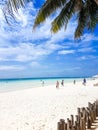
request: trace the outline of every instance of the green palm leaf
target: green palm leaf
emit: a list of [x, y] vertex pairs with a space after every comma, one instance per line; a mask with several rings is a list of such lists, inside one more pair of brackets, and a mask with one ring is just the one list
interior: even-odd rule
[[89, 4], [90, 2], [89, 7], [89, 16], [90, 16], [88, 24], [88, 29], [92, 30], [93, 32], [94, 30], [94, 29], [98, 22], [98, 6], [94, 0], [94, 2], [91, 0], [89, 0]]
[[68, 2], [61, 11], [60, 13], [55, 19], [52, 23], [52, 26], [51, 31], [55, 33], [59, 31], [64, 24], [66, 29], [66, 27], [68, 22], [72, 16], [72, 15], [74, 12], [75, 7], [74, 9], [75, 5], [75, 0], [72, 0]]
[[6, 4], [5, 5], [2, 10], [3, 10], [4, 15], [7, 22], [9, 23], [7, 16], [8, 18], [8, 15], [15, 19], [15, 12], [18, 13], [18, 9], [25, 6], [26, 3], [30, 1], [28, 0], [8, 0]]
[[[98, 0], [46, 0], [45, 2], [39, 11], [36, 17], [33, 28], [34, 28], [40, 24], [41, 23], [45, 21], [47, 17], [48, 17], [59, 8], [61, 9], [61, 10], [60, 14], [56, 17], [52, 23], [52, 26], [51, 31], [55, 33], [58, 32], [61, 28], [61, 27], [65, 26], [65, 30], [70, 19], [73, 15], [74, 14], [78, 14], [78, 25], [75, 31], [75, 38], [79, 38], [83, 33], [85, 28], [93, 31], [96, 26], [98, 23]], [[8, 22], [7, 16], [9, 15], [15, 19], [15, 15], [14, 14], [15, 12], [18, 13], [18, 9], [25, 6], [25, 4], [30, 0], [8, 0], [4, 8], [3, 9], [4, 15], [7, 22]]]
[[81, 10], [78, 15], [78, 25], [75, 31], [75, 38], [77, 38], [81, 36], [82, 35], [85, 28], [87, 24], [88, 20], [89, 12], [88, 11], [88, 7], [86, 6], [84, 6]]
[[66, 4], [66, 0], [47, 0], [39, 11], [35, 20], [33, 28], [34, 27], [35, 28], [37, 26], [44, 21], [45, 21], [45, 20], [49, 15], [50, 17], [50, 13], [51, 15], [55, 10], [56, 12], [56, 9], [60, 8], [65, 5], [63, 4]]

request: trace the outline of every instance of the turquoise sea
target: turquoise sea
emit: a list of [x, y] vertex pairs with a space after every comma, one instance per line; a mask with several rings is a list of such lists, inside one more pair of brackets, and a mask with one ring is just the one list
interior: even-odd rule
[[[43, 87], [53, 85], [55, 86], [56, 84], [57, 79], [60, 83], [63, 79], [64, 80], [64, 84], [68, 83], [69, 82], [74, 82], [72, 81], [76, 80], [76, 82], [81, 81], [82, 83], [83, 79], [84, 78], [73, 78], [59, 77], [54, 77], [50, 78], [51, 77], [47, 78], [30, 78], [16, 79], [0, 79], [0, 92], [14, 91], [23, 89], [27, 89], [36, 87], [40, 87], [45, 86]], [[87, 78], [88, 81], [90, 78]], [[43, 83], [44, 81], [44, 85]]]

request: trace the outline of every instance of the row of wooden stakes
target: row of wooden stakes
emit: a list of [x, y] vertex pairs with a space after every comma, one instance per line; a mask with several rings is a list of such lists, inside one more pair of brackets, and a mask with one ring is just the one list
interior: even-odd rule
[[93, 124], [96, 119], [97, 116], [98, 118], [98, 100], [93, 103], [90, 103], [89, 101], [88, 106], [89, 107], [78, 108], [77, 111], [77, 115], [73, 116], [72, 114], [70, 118], [67, 118], [67, 120], [66, 123], [64, 119], [60, 119], [60, 120], [57, 124], [57, 130], [84, 130], [91, 129], [92, 124], [92, 122]]

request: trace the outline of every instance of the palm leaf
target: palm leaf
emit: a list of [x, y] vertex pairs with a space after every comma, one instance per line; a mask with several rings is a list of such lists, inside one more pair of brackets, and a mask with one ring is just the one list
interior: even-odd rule
[[75, 31], [75, 38], [76, 38], [80, 37], [83, 33], [84, 30], [87, 24], [89, 16], [88, 18], [89, 15], [88, 8], [86, 5], [86, 3], [84, 7], [83, 5], [83, 7], [79, 13], [78, 20], [78, 25]]
[[70, 0], [64, 7], [61, 11], [60, 13], [52, 23], [52, 26], [51, 31], [55, 33], [59, 31], [57, 30], [60, 30], [63, 25], [65, 25], [65, 30], [67, 25], [67, 24], [69, 20], [74, 12], [75, 2], [75, 0]]
[[84, 2], [85, 1], [80, 0], [76, 0], [75, 3], [75, 12], [80, 11], [83, 6]]
[[57, 10], [55, 9], [61, 8], [63, 5], [64, 7], [64, 5], [66, 2], [66, 0], [47, 0], [44, 4], [39, 11], [35, 20], [33, 28], [34, 28], [44, 21], [45, 21], [45, 19], [49, 16], [55, 11]]
[[8, 15], [13, 18], [15, 19], [15, 15], [14, 14], [15, 12], [18, 13], [18, 9], [25, 6], [26, 3], [30, 1], [28, 0], [8, 0], [6, 4], [5, 5], [2, 10], [3, 10], [4, 15], [7, 22], [8, 23], [9, 23], [8, 19]]
[[89, 4], [90, 2], [89, 7], [89, 16], [90, 16], [88, 24], [88, 29], [92, 31], [93, 31], [98, 22], [98, 6], [94, 0], [92, 3], [92, 0], [89, 0]]
[[12, 11], [13, 9], [16, 13], [18, 10], [18, 9], [25, 6], [25, 3], [27, 3], [27, 0], [8, 0], [6, 4], [6, 9], [11, 10]]

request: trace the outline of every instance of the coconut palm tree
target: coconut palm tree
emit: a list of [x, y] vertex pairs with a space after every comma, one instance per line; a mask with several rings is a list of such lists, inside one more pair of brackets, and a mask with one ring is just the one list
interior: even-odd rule
[[35, 28], [40, 24], [45, 21], [47, 17], [48, 17], [58, 9], [60, 9], [60, 13], [55, 17], [51, 24], [51, 31], [54, 33], [58, 32], [63, 26], [66, 30], [67, 25], [69, 21], [73, 15], [77, 16], [77, 27], [75, 31], [74, 37], [77, 38], [81, 37], [83, 34], [85, 29], [92, 31], [94, 31], [94, 29], [98, 23], [98, 0], [46, 0], [45, 2], [39, 11], [37, 15], [35, 20], [34, 25], [33, 27]]
[[[9, 0], [4, 3], [6, 4], [3, 4], [3, 8], [2, 8], [6, 21], [9, 23], [8, 17], [10, 16], [15, 19], [15, 13], [18, 13], [18, 9], [22, 7], [22, 8], [25, 7], [25, 4], [30, 1], [28, 0]], [[2, 4], [2, 3], [1, 2], [1, 4]]]

